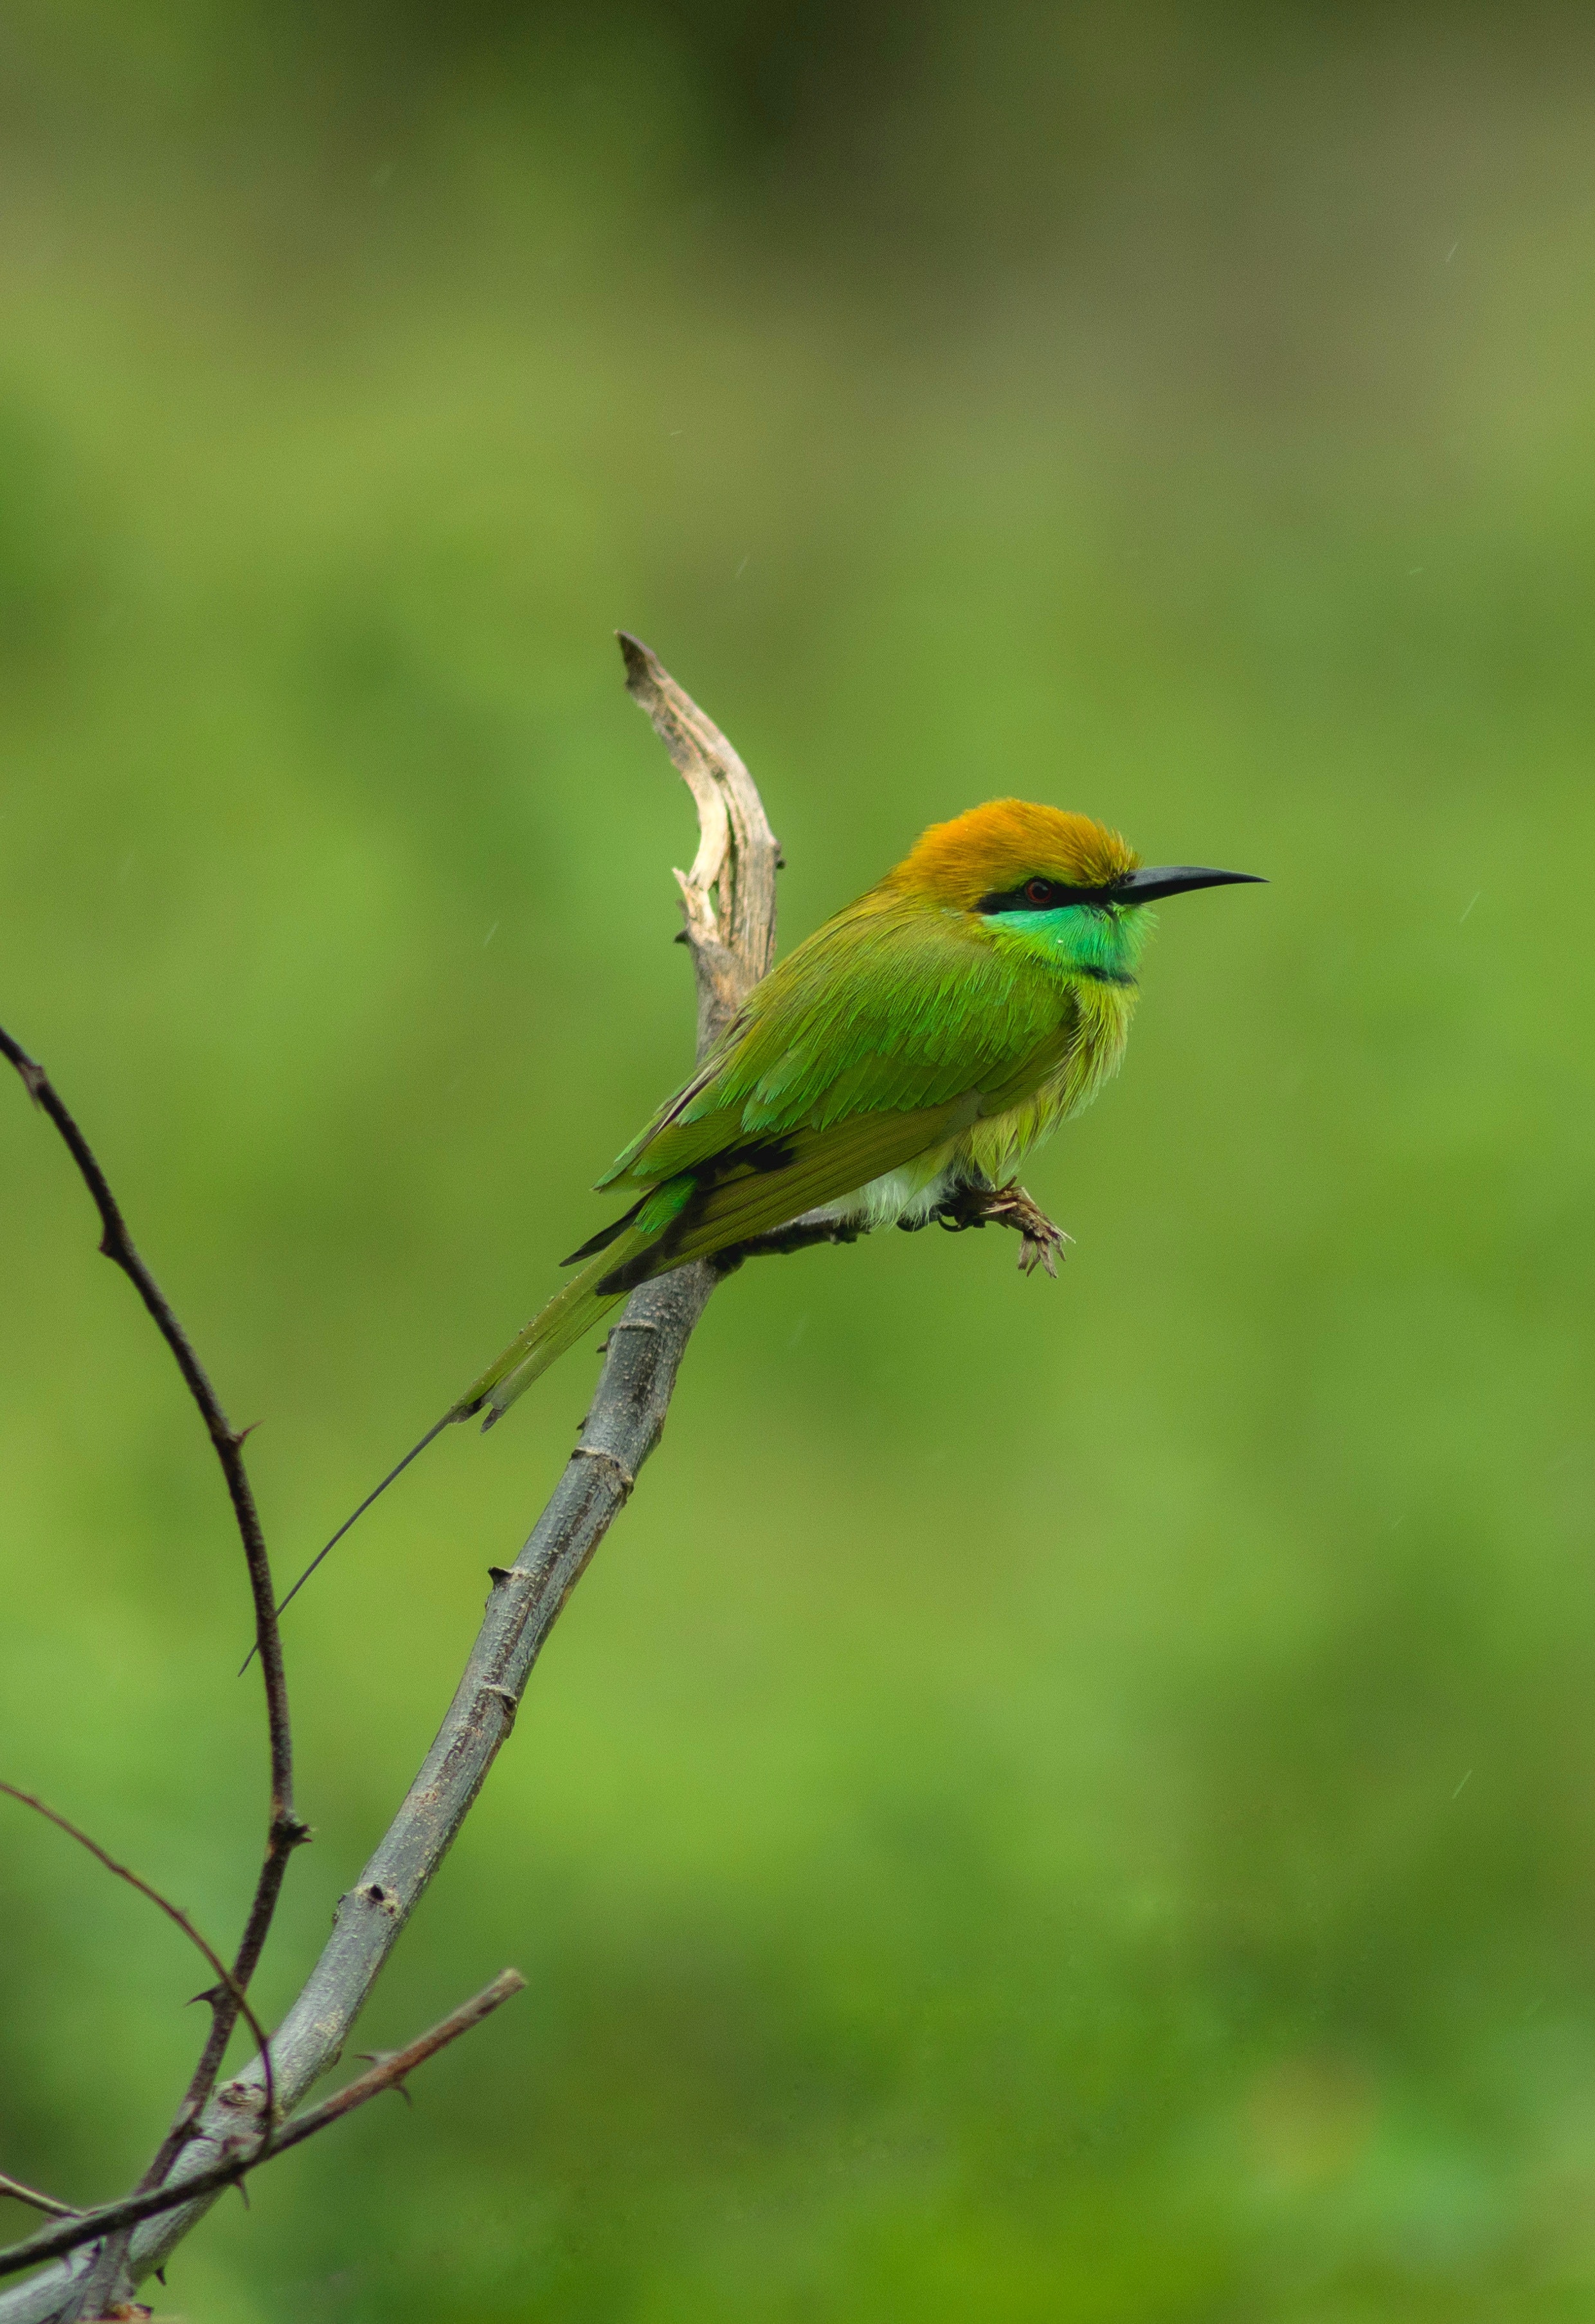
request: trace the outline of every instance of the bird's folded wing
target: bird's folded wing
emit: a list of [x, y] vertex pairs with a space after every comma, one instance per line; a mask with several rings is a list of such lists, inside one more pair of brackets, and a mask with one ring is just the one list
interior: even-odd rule
[[[661, 1107], [594, 1185], [598, 1192], [625, 1177], [638, 1176], [650, 1182], [671, 1172], [653, 1169], [651, 1149], [664, 1131], [678, 1122], [685, 1111], [715, 1082], [740, 1039], [743, 1027], [739, 1017], [683, 1085]], [[696, 1159], [715, 1150], [715, 1137], [725, 1143], [724, 1132], [709, 1131], [706, 1144], [701, 1136], [687, 1159]], [[647, 1155], [649, 1162], [640, 1173], [634, 1167]], [[686, 1167], [678, 1161], [670, 1168]]]
[[822, 1129], [803, 1129], [782, 1139], [764, 1139], [723, 1152], [702, 1180], [692, 1184], [684, 1173], [640, 1204], [634, 1217], [638, 1231], [650, 1231], [654, 1205], [668, 1213], [646, 1246], [625, 1258], [596, 1287], [605, 1295], [625, 1290], [658, 1273], [782, 1226], [803, 1213], [853, 1193], [874, 1179], [950, 1142], [978, 1116], [980, 1100], [973, 1092], [938, 1107], [905, 1113], [865, 1113]]

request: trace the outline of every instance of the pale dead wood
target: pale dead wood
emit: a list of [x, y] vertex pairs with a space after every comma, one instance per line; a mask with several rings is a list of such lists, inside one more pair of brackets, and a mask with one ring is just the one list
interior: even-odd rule
[[673, 873], [682, 890], [687, 938], [693, 952], [699, 989], [699, 1055], [705, 1051], [705, 984], [712, 995], [710, 1038], [716, 1037], [773, 959], [776, 936], [776, 876], [781, 854], [756, 787], [738, 752], [640, 640], [618, 632], [631, 695], [647, 713], [675, 765], [691, 790], [699, 815], [700, 840], [690, 872]]

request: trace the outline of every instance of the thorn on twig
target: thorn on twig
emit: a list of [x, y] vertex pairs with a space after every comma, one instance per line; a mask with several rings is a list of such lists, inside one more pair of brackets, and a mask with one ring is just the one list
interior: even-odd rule
[[[268, 2038], [248, 1998], [244, 1986], [214, 1950], [186, 1914], [146, 1880], [110, 1855], [97, 1840], [37, 1796], [0, 1779], [0, 1793], [33, 1811], [80, 1845], [109, 1872], [150, 1901], [187, 1937], [215, 1974], [218, 1988], [227, 1996], [237, 2015], [246, 2023], [262, 2054], [268, 2110], [273, 2100], [272, 2070]], [[206, 2052], [217, 2046], [219, 2063], [218, 2027], [232, 2028], [225, 2009], [218, 2004]]]
[[[78, 2215], [0, 2251], [0, 2274], [9, 2274], [68, 2252], [237, 2181], [247, 2172], [302, 2142], [396, 2082], [525, 1987], [525, 1978], [515, 1969], [505, 1969], [489, 1987], [404, 2049], [329, 2098], [294, 2116], [273, 2140], [254, 2139], [244, 2151], [235, 2138], [223, 2161], [184, 2180], [144, 2189], [116, 2203]], [[231, 2084], [218, 2095], [226, 2102], [236, 2086]]]
[[[358, 2060], [378, 2068], [386, 2066], [399, 2052], [385, 2052], [355, 2053]], [[388, 2086], [402, 2098], [408, 2108], [413, 2109], [413, 2099], [404, 2080], [399, 2079]]]
[[495, 1590], [500, 1587], [511, 1578], [512, 1569], [494, 1564], [487, 1568], [490, 1579]]
[[232, 1433], [231, 1442], [235, 1449], [241, 1448], [247, 1439], [262, 1424], [258, 1420], [246, 1425], [242, 1428]]

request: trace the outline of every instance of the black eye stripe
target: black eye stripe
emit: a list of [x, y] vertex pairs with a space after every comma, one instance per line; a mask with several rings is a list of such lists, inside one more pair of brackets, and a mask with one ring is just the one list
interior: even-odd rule
[[[1076, 886], [1036, 877], [1009, 890], [993, 893], [983, 898], [976, 908], [982, 915], [994, 915], [1005, 912], [1057, 908], [1071, 905], [1084, 905], [1105, 910], [1116, 899], [1113, 886]], [[1037, 890], [1046, 890], [1043, 897], [1032, 892]]]

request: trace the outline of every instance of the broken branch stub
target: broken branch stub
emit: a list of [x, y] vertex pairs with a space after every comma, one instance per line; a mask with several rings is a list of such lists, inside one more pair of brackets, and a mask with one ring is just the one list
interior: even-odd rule
[[699, 844], [689, 872], [675, 870], [698, 981], [700, 1056], [770, 966], [775, 947], [776, 879], [781, 854], [751, 776], [734, 748], [641, 641], [622, 631], [617, 634], [625, 662], [628, 691], [650, 717], [673, 763], [692, 791], [699, 819]]

